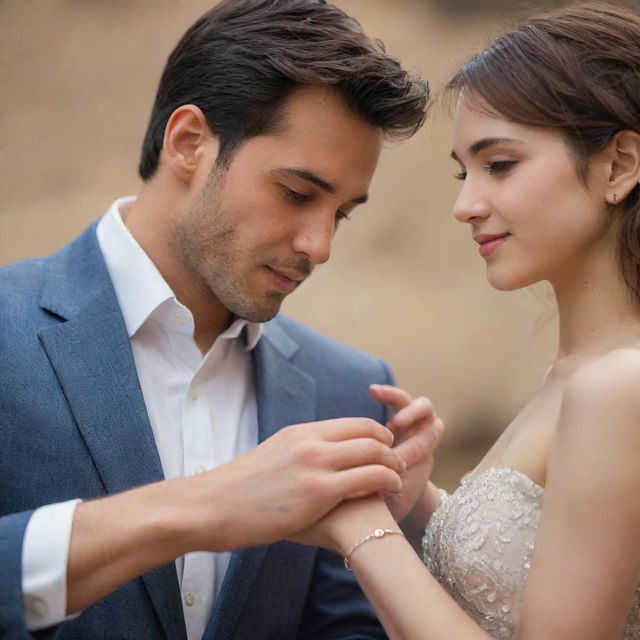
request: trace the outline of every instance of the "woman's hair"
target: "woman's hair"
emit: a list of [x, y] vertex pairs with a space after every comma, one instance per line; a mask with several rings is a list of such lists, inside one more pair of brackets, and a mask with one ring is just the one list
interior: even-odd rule
[[[488, 48], [461, 67], [446, 87], [450, 90], [474, 94], [490, 109], [517, 123], [560, 130], [575, 158], [578, 174], [586, 183], [591, 159], [606, 146], [618, 132], [625, 130], [640, 132], [640, 17], [632, 11], [601, 2], [587, 2], [559, 9], [529, 20], [497, 40]], [[618, 256], [623, 277], [636, 297], [640, 301], [640, 187], [636, 186], [627, 197], [613, 208], [619, 225]]]
[[226, 166], [243, 140], [272, 132], [282, 125], [284, 102], [293, 90], [302, 86], [312, 85], [335, 89], [357, 116], [382, 130], [390, 138], [410, 137], [424, 122], [429, 86], [417, 76], [406, 71], [395, 58], [385, 53], [382, 43], [368, 37], [357, 21], [324, 0], [222, 0], [188, 29], [169, 57], [161, 78], [142, 150], [139, 172], [144, 181], [150, 179], [157, 169], [166, 124], [172, 112], [184, 104], [194, 104], [201, 109], [211, 130], [219, 139], [218, 165]]

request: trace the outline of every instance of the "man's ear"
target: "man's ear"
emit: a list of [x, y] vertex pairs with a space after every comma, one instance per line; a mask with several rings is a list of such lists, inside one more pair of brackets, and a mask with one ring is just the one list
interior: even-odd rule
[[207, 124], [205, 116], [199, 107], [190, 104], [181, 106], [172, 113], [166, 125], [164, 136], [162, 154], [165, 164], [178, 179], [187, 183], [191, 181], [196, 173], [205, 165], [207, 173], [213, 159], [217, 158], [218, 140], [211, 132]]
[[640, 180], [640, 134], [630, 130], [623, 130], [614, 136], [607, 149], [609, 164], [609, 172], [606, 196], [607, 201], [613, 204], [618, 203], [625, 199]]

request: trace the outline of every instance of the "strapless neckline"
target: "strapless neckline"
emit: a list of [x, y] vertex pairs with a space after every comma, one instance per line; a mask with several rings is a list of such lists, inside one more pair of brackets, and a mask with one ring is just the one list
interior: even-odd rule
[[504, 472], [514, 474], [530, 484], [531, 485], [544, 491], [545, 487], [534, 481], [525, 473], [508, 466], [491, 466], [477, 473], [471, 472], [464, 475], [461, 480], [461, 484], [468, 484], [480, 479], [484, 476], [489, 475], [493, 472]]
[[[451, 495], [440, 489], [440, 503], [429, 522], [422, 541], [425, 565], [463, 609], [495, 640], [512, 640], [516, 637], [520, 616], [524, 587], [528, 574], [541, 515], [545, 489], [525, 474], [509, 467], [492, 466], [480, 472], [464, 476], [458, 488]], [[637, 590], [632, 610], [627, 620], [624, 640], [640, 640], [640, 590]]]

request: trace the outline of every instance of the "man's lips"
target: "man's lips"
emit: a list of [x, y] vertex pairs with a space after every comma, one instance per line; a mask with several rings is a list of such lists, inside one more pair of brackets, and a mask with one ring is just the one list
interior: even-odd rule
[[508, 233], [504, 233], [502, 234], [480, 234], [474, 235], [474, 240], [480, 245], [479, 252], [482, 257], [485, 258], [489, 257], [497, 248], [501, 244], [511, 235]]
[[301, 274], [298, 272], [286, 270], [281, 268], [277, 268], [267, 265], [268, 268], [278, 274], [290, 280], [297, 282], [302, 282], [306, 278], [306, 274]]
[[276, 283], [278, 287], [288, 292], [293, 291], [307, 276], [298, 272], [284, 270], [278, 267], [277, 269], [265, 264], [265, 268], [272, 280]]

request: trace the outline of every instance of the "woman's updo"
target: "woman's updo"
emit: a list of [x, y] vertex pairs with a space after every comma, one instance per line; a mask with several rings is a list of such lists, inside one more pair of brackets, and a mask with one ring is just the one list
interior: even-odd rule
[[[448, 85], [448, 89], [475, 94], [491, 109], [512, 121], [526, 125], [559, 129], [575, 158], [578, 173], [586, 183], [591, 158], [604, 149], [618, 132], [628, 129], [640, 133], [640, 17], [629, 10], [600, 2], [589, 2], [563, 8], [529, 20], [497, 41], [462, 67]], [[626, 282], [640, 302], [640, 187], [636, 186], [614, 209], [619, 228], [619, 262]]]

